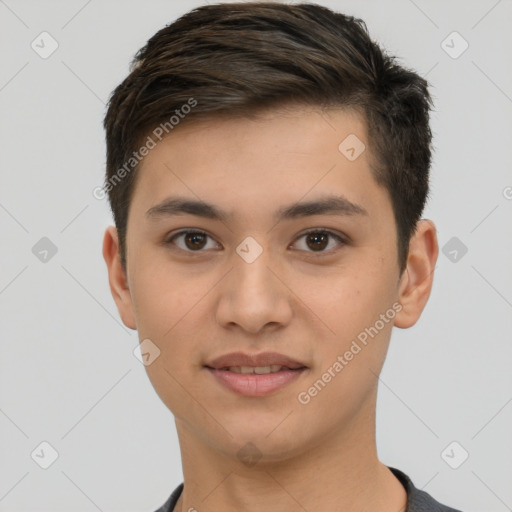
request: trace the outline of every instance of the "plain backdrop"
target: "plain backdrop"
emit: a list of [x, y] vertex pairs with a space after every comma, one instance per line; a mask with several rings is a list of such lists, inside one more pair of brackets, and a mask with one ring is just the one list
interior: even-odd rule
[[[39, 511], [155, 511], [183, 479], [173, 417], [157, 396], [134, 352], [138, 344], [137, 334], [122, 325], [110, 293], [101, 248], [104, 228], [113, 222], [107, 202], [93, 197], [93, 189], [102, 183], [105, 164], [103, 121], [105, 104], [113, 88], [126, 76], [130, 59], [152, 34], [203, 1], [148, 0], [135, 2], [107, 0], [28, 1], [0, 0], [0, 171], [1, 264], [0, 269], [0, 511], [20, 512]], [[451, 1], [444, 0], [340, 1], [317, 2], [365, 20], [374, 39], [430, 81], [435, 102], [432, 124], [435, 138], [435, 155], [432, 170], [432, 196], [424, 216], [436, 221], [441, 250], [432, 295], [420, 321], [409, 330], [395, 329], [380, 383], [377, 432], [379, 454], [382, 462], [401, 469], [438, 500], [468, 512], [504, 512], [512, 509], [512, 222], [512, 74], [510, 65], [512, 4], [511, 0]]]

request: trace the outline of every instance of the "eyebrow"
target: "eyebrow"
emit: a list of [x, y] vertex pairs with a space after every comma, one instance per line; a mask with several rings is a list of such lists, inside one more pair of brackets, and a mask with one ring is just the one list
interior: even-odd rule
[[[297, 203], [282, 207], [277, 210], [274, 215], [274, 220], [278, 221], [287, 220], [309, 216], [318, 215], [326, 215], [333, 214], [343, 216], [361, 215], [368, 216], [368, 212], [360, 205], [354, 203], [342, 196], [330, 195], [314, 200]], [[152, 207], [146, 212], [146, 216], [150, 219], [157, 219], [163, 217], [188, 214], [219, 221], [226, 222], [234, 216], [214, 205], [201, 201], [176, 197], [171, 197], [164, 200], [160, 203]]]

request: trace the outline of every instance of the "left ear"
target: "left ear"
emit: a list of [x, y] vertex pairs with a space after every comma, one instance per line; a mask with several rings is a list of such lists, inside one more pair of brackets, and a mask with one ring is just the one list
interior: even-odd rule
[[399, 295], [398, 299], [403, 309], [396, 314], [394, 325], [400, 328], [409, 328], [417, 322], [429, 298], [433, 283], [434, 270], [438, 255], [439, 249], [435, 225], [429, 219], [422, 219], [417, 224], [416, 230], [410, 241], [406, 268], [401, 276], [399, 287]]

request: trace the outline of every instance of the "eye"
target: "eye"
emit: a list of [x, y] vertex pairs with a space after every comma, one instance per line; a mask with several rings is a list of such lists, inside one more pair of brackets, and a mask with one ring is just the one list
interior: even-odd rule
[[303, 238], [305, 239], [303, 243], [299, 245], [299, 250], [306, 250], [307, 252], [320, 253], [330, 252], [337, 244], [329, 244], [329, 239], [337, 241], [339, 246], [346, 244], [346, 240], [332, 231], [317, 228], [306, 231], [308, 232], [302, 234], [298, 239], [299, 240]]
[[[343, 237], [329, 230], [320, 228], [314, 228], [299, 236], [297, 240], [305, 239], [302, 243], [295, 242], [293, 245], [299, 245], [299, 250], [303, 250], [307, 252], [324, 254], [322, 253], [331, 252], [333, 248], [347, 243]], [[221, 247], [204, 231], [196, 230], [184, 230], [173, 235], [165, 241], [165, 245], [175, 245], [180, 249], [187, 252], [202, 252], [203, 249], [217, 249]], [[337, 243], [330, 243], [329, 239], [336, 241]], [[208, 247], [208, 238], [212, 241]]]
[[[172, 244], [177, 245], [181, 249], [190, 252], [199, 252], [203, 249], [219, 248], [218, 244], [214, 243], [214, 247], [208, 247], [207, 239], [211, 237], [206, 233], [202, 231], [186, 230], [175, 234], [166, 240], [165, 244]], [[178, 239], [181, 243], [175, 243]]]

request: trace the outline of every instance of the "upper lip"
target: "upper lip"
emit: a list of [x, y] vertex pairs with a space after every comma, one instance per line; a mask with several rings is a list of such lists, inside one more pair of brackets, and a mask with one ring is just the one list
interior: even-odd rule
[[239, 367], [243, 366], [250, 367], [264, 367], [274, 365], [280, 365], [292, 369], [296, 369], [305, 367], [304, 364], [285, 355], [273, 352], [264, 352], [252, 355], [241, 352], [235, 352], [223, 355], [216, 358], [207, 363], [205, 366], [216, 369], [231, 367]]

